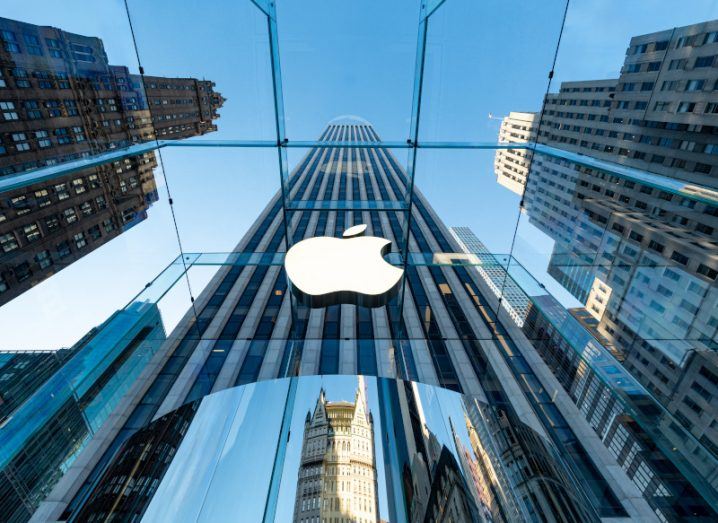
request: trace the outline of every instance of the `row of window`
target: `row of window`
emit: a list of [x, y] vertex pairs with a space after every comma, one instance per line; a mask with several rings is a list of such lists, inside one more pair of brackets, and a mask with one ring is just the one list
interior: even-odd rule
[[575, 92], [573, 93], [582, 92], [614, 92], [616, 87], [612, 86], [607, 87], [599, 86], [595, 86], [593, 87], [561, 87], [560, 92]]
[[[626, 132], [610, 131], [597, 127], [583, 127], [576, 125], [553, 123], [548, 126], [551, 128], [590, 135], [602, 136], [649, 145], [659, 146], [666, 149], [678, 149], [692, 152], [715, 155], [718, 155], [718, 144], [711, 142], [697, 142], [690, 140], [681, 140], [672, 138]], [[550, 135], [543, 132], [544, 137]], [[582, 147], [586, 142], [582, 142]]]
[[[678, 38], [674, 47], [676, 49], [689, 46], [696, 47], [713, 43], [718, 42], [718, 31], [712, 31], [708, 32], [684, 36]], [[644, 54], [648, 52], [663, 51], [668, 49], [670, 40], [662, 40], [660, 41], [639, 44], [631, 47], [627, 50], [627, 55]]]
[[546, 99], [546, 105], [590, 106], [595, 107], [611, 107], [611, 100], [601, 100], [595, 99], [591, 100], [585, 99], [571, 99], [559, 98], [549, 95]]
[[[55, 261], [59, 261], [69, 256], [75, 251], [82, 251], [88, 244], [88, 240], [97, 241], [101, 239], [103, 235], [102, 229], [107, 234], [115, 229], [115, 225], [112, 219], [108, 218], [101, 223], [91, 227], [85, 232], [79, 232], [73, 235], [72, 240], [65, 240], [57, 244], [52, 252], [48, 250], [42, 250], [35, 255], [33, 260], [37, 265], [40, 270], [44, 270], [53, 265]], [[27, 280], [31, 278], [35, 269], [28, 260], [14, 266], [12, 270], [15, 280], [19, 283]], [[0, 293], [5, 292], [9, 287], [5, 278], [0, 278]], [[3, 236], [0, 236], [1, 243]]]
[[[95, 62], [94, 51], [91, 47], [76, 43], [71, 42], [69, 45], [69, 54], [74, 60], [86, 62]], [[41, 39], [36, 35], [28, 33], [22, 33], [22, 42], [28, 54], [36, 56], [44, 56], [45, 50], [43, 47]], [[2, 30], [0, 33], [0, 39], [5, 50], [10, 53], [19, 54], [23, 52], [20, 46], [20, 41], [15, 32], [8, 30]], [[46, 50], [50, 57], [64, 59], [65, 56], [63, 52], [61, 43], [58, 39], [45, 38]]]

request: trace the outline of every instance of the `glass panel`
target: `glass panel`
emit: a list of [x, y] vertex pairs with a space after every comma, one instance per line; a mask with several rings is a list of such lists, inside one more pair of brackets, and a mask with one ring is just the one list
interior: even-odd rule
[[[155, 119], [166, 123], [157, 133], [159, 139], [200, 135], [205, 139], [225, 139], [276, 140], [272, 83], [266, 16], [249, 1], [232, 3], [214, 1], [180, 9], [172, 2], [164, 1], [150, 4], [132, 0], [128, 4], [140, 59], [145, 72], [145, 84], [151, 97], [154, 90], [163, 91], [163, 84], [172, 83], [171, 89], [157, 98], [150, 108]], [[195, 96], [199, 97], [199, 107], [187, 102]]]
[[444, 2], [428, 20], [427, 49], [420, 123], [419, 142], [436, 141], [482, 141], [495, 142], [500, 120], [511, 111], [540, 106], [548, 84], [548, 78], [557, 45], [566, 1], [556, 0], [528, 5], [518, 2], [490, 2], [478, 3], [465, 0]]
[[[581, 491], [573, 484], [558, 452], [547, 440], [504, 410], [489, 407], [479, 399], [420, 384], [361, 376], [312, 377], [275, 380], [229, 389], [173, 411], [139, 431], [124, 446], [81, 511], [80, 518], [91, 518], [100, 512], [126, 518], [133, 516], [151, 520], [168, 513], [177, 521], [234, 521], [238, 509], [258, 520], [280, 521], [335, 517], [414, 521], [449, 510], [462, 521], [511, 520], [548, 507], [578, 522], [596, 518]], [[136, 484], [160, 482], [149, 496], [105, 495], [107, 487], [117, 481], [134, 455], [155, 455], [161, 448], [171, 448], [171, 460], [149, 460], [131, 470], [128, 480]], [[249, 474], [255, 479], [240, 495], [221, 495], [225, 488], [232, 489]], [[279, 490], [270, 490], [270, 479], [279, 483]], [[294, 436], [280, 441], [280, 430]], [[198, 473], [187, 476], [190, 467]]]
[[419, 2], [388, 6], [381, 2], [360, 5], [329, 5], [319, 2], [312, 2], [300, 6], [289, 2], [280, 2], [277, 6], [279, 33], [279, 47], [282, 58], [282, 76], [284, 84], [287, 136], [292, 140], [308, 140], [318, 136], [330, 120], [343, 115], [356, 115], [369, 120], [383, 140], [404, 142], [407, 137], [410, 115]]

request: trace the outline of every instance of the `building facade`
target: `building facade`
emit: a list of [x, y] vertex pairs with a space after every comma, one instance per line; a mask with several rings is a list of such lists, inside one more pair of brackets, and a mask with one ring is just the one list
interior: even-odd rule
[[102, 325], [90, 331], [72, 347], [51, 354], [39, 353], [31, 357], [15, 353], [3, 367], [8, 371], [0, 374], [0, 394], [7, 400], [1, 403], [3, 418], [0, 422], [0, 447], [3, 451], [0, 460], [0, 511], [2, 521], [13, 522], [27, 521], [41, 502], [57, 483], [95, 434], [100, 430], [118, 403], [165, 340], [165, 333], [159, 310], [155, 305], [138, 303], [125, 310], [118, 311]]
[[[531, 164], [532, 152], [525, 149], [498, 149], [495, 154], [494, 165], [494, 170], [498, 183], [517, 194], [522, 196]], [[502, 119], [498, 138], [500, 143], [530, 143], [536, 141], [539, 115], [533, 112], [512, 112]]]
[[[718, 203], [711, 192], [715, 187], [717, 115], [714, 110], [718, 69], [716, 65], [718, 20], [635, 37], [630, 42], [619, 79], [563, 83], [558, 93], [547, 94], [538, 139], [541, 143], [641, 170], [639, 176], [624, 178], [567, 160], [535, 153], [523, 199], [530, 222], [555, 241], [547, 272], [582, 302], [597, 321], [596, 330], [606, 340], [620, 360], [662, 404], [669, 407], [694, 436], [715, 450], [716, 407], [706, 402], [708, 382], [689, 380], [697, 375], [693, 366], [712, 374], [713, 353], [718, 334], [716, 279], [718, 275], [717, 227]], [[682, 404], [684, 392], [690, 390], [690, 397]]]
[[377, 479], [374, 445], [374, 430], [372, 416], [368, 408], [363, 376], [359, 380], [354, 403], [343, 401], [327, 401], [322, 389], [313, 413], [308, 412], [304, 430], [300, 466], [298, 475], [293, 522], [298, 523], [311, 523], [315, 521], [350, 521], [358, 523], [376, 523], [379, 517]]
[[[103, 152], [155, 139], [179, 139], [216, 131], [215, 124], [223, 99], [214, 89], [214, 82], [190, 78], [164, 78], [131, 74], [127, 67], [110, 65], [102, 41], [98, 38], [82, 36], [51, 27], [39, 26], [0, 18], [0, 168], [0, 177], [88, 157]], [[158, 163], [155, 154], [150, 152], [7, 192], [0, 203], [0, 306], [145, 219], [149, 208], [159, 198], [153, 172]]]
[[475, 269], [494, 294], [499, 299], [502, 306], [509, 314], [511, 318], [517, 326], [522, 327], [528, 313], [530, 301], [526, 294], [515, 280], [507, 273], [506, 264], [490, 253], [486, 247], [469, 227], [451, 227], [451, 232], [464, 253], [476, 255], [478, 262]]

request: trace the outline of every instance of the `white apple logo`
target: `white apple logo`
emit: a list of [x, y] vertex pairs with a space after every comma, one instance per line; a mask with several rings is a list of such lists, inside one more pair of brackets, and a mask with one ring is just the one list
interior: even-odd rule
[[370, 307], [378, 307], [386, 304], [397, 292], [403, 274], [403, 270], [393, 266], [382, 258], [389, 250], [392, 241], [383, 238], [363, 235], [368, 227], [365, 223], [348, 228], [343, 234], [343, 238], [338, 238], [323, 236], [310, 238], [299, 242], [290, 248], [285, 257], [284, 265], [291, 289], [300, 302], [311, 307], [324, 307], [335, 304], [352, 304]]

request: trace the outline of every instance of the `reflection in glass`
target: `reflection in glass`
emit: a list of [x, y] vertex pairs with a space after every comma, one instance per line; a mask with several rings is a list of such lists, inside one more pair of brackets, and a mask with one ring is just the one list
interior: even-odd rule
[[[138, 431], [124, 444], [74, 520], [87, 521], [140, 518], [144, 521], [236, 521], [238, 514], [257, 522], [270, 512], [276, 520], [301, 522], [334, 521], [376, 522], [381, 521], [531, 521], [543, 513], [556, 521], [598, 521], [578, 486], [569, 482], [564, 463], [550, 443], [509, 413], [493, 409], [476, 398], [417, 383], [357, 376], [304, 377], [261, 382], [229, 389], [181, 406]], [[280, 439], [282, 420], [288, 416], [290, 428], [286, 442]], [[281, 485], [274, 498], [270, 478], [275, 473]]]
[[[99, 153], [157, 139], [179, 139], [215, 131], [218, 112], [224, 101], [211, 81], [192, 78], [171, 78], [133, 74], [127, 66], [110, 65], [102, 39], [66, 32], [61, 29], [0, 18], [0, 112], [0, 177], [8, 177], [35, 169], [89, 157]], [[158, 165], [155, 153], [149, 152], [6, 192], [0, 200], [0, 305], [8, 301], [146, 219], [149, 208], [159, 197], [153, 171]]]
[[104, 325], [91, 331], [72, 347], [53, 354], [41, 353], [0, 353], [0, 476], [0, 513], [3, 521], [26, 521], [45, 497], [63, 476], [93, 436], [101, 428], [165, 339], [164, 329], [158, 308], [154, 304], [137, 303], [116, 313]]
[[[540, 113], [512, 113], [503, 120], [499, 140], [524, 145], [538, 139], [536, 149], [496, 151], [495, 173], [498, 183], [522, 195], [525, 214], [519, 223], [519, 236], [534, 239], [543, 233], [553, 242], [547, 257], [547, 273], [584, 306], [566, 311], [548, 297], [535, 298], [523, 329], [541, 355], [623, 468], [632, 472], [630, 476], [659, 514], [666, 518], [709, 514], [693, 487], [715, 504], [715, 485], [710, 479], [718, 459], [717, 411], [711, 402], [716, 392], [718, 328], [717, 187], [714, 179], [718, 164], [714, 153], [716, 128], [714, 99], [704, 87], [718, 81], [714, 62], [717, 20], [635, 36], [630, 40], [618, 78], [563, 82], [556, 92], [548, 93]], [[519, 246], [513, 254], [523, 264], [531, 259]], [[663, 452], [647, 451], [657, 443]], [[693, 480], [681, 481], [681, 472]]]

